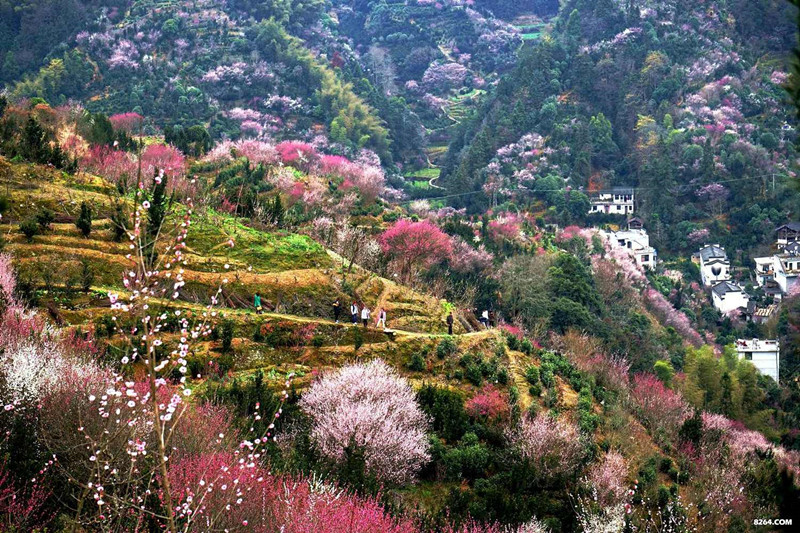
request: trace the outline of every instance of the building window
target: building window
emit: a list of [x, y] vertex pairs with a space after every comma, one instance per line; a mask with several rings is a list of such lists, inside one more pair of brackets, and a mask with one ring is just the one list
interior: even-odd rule
[[649, 262], [649, 255], [643, 255], [642, 258], [642, 262]]
[[745, 360], [750, 361], [752, 361], [753, 357], [752, 356], [752, 352], [745, 352]]

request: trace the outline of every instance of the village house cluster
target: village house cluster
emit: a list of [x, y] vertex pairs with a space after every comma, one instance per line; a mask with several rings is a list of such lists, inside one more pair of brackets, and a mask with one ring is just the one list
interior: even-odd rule
[[[737, 313], [741, 316], [758, 323], [763, 323], [776, 313], [780, 302], [783, 297], [797, 289], [798, 277], [800, 273], [800, 223], [792, 222], [776, 228], [776, 241], [773, 255], [754, 258], [754, 276], [755, 286], [763, 290], [764, 295], [772, 298], [773, 303], [760, 307], [753, 302], [748, 294], [740, 284], [732, 280], [730, 261], [725, 250], [717, 244], [704, 245], [692, 258], [699, 266], [703, 286], [710, 290], [712, 302], [715, 308], [723, 314]], [[779, 375], [780, 343], [776, 340], [753, 339], [737, 339], [735, 347], [740, 358], [750, 361], [762, 374], [767, 375], [778, 381]]]

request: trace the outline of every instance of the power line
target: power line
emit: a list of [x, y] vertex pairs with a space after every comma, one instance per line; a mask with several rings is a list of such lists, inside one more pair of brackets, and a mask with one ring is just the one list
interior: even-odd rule
[[[726, 180], [716, 181], [711, 183], [717, 184], [730, 183], [757, 179], [772, 178], [773, 182], [773, 190], [775, 178], [791, 179], [793, 177], [786, 175], [777, 175], [775, 172]], [[471, 191], [437, 197], [427, 197], [401, 202], [397, 205], [402, 205], [411, 203], [417, 200], [440, 200], [477, 194], [485, 194], [484, 190]], [[664, 190], [666, 187], [621, 187], [635, 192], [659, 190]], [[532, 189], [528, 189], [529, 192], [539, 193], [554, 192], [560, 192], [566, 189], [542, 189], [536, 190]], [[678, 185], [678, 188], [698, 188], [710, 184], [700, 184], [692, 185], [688, 184], [682, 185]], [[586, 192], [581, 189], [573, 189], [582, 192]]]

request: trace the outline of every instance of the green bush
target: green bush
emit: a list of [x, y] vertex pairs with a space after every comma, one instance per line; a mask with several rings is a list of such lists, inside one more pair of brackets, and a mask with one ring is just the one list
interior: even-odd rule
[[39, 226], [35, 218], [28, 218], [20, 223], [19, 228], [20, 232], [24, 234], [28, 241], [28, 242], [32, 242], [34, 237], [39, 233]]
[[413, 354], [409, 363], [408, 368], [412, 371], [421, 372], [425, 370], [425, 363], [426, 365], [425, 358], [419, 353]]
[[477, 387], [481, 385], [483, 381], [483, 373], [480, 366], [476, 364], [471, 364], [466, 367], [465, 376], [468, 381]]
[[226, 353], [230, 351], [232, 347], [232, 343], [234, 336], [234, 331], [235, 329], [233, 321], [229, 320], [225, 320], [222, 325], [221, 337], [222, 345], [222, 351]]
[[325, 339], [322, 335], [317, 334], [312, 337], [311, 342], [312, 346], [318, 348], [322, 347], [324, 345]]
[[531, 355], [533, 353], [534, 347], [532, 343], [529, 339], [526, 338], [521, 341], [520, 346], [521, 351], [527, 355]]
[[92, 228], [92, 211], [90, 207], [85, 201], [81, 203], [80, 209], [80, 213], [76, 221], [76, 226], [81, 232], [84, 237], [88, 237], [90, 235]]
[[534, 366], [530, 366], [526, 371], [526, 379], [531, 385], [535, 385], [539, 384], [540, 380], [540, 375], [539, 368]]
[[502, 385], [506, 385], [507, 384], [509, 380], [509, 376], [508, 371], [505, 367], [502, 367], [498, 370], [497, 375], [497, 382]]
[[55, 218], [53, 211], [45, 207], [43, 207], [35, 214], [36, 220], [42, 232], [49, 230], [51, 225]]
[[457, 353], [457, 346], [453, 337], [448, 336], [442, 339], [437, 346], [436, 351], [437, 357], [440, 359], [444, 359]]
[[357, 351], [364, 343], [364, 337], [361, 328], [356, 327], [354, 330], [353, 343], [354, 341], [354, 349]]

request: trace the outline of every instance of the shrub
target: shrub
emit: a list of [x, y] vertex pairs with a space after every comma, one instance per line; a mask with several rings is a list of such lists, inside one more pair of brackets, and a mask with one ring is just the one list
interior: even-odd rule
[[81, 232], [84, 237], [88, 237], [90, 235], [92, 228], [92, 211], [90, 207], [85, 201], [81, 203], [80, 209], [80, 213], [76, 221], [76, 226]]
[[35, 218], [28, 218], [20, 223], [19, 228], [20, 232], [24, 234], [28, 241], [28, 242], [32, 242], [34, 237], [39, 233], [39, 226]]
[[325, 339], [322, 335], [314, 335], [311, 340], [311, 344], [316, 348], [320, 348], [324, 345]]
[[426, 417], [417, 404], [414, 393], [408, 383], [382, 361], [376, 360], [369, 363], [346, 366], [314, 383], [301, 399], [300, 407], [312, 420], [311, 439], [322, 456], [337, 464], [346, 459], [345, 449], [353, 446], [363, 452], [365, 471], [382, 482], [404, 483], [413, 480], [420, 468], [429, 460]]
[[91, 265], [86, 259], [81, 259], [81, 266], [79, 274], [81, 290], [82, 289], [84, 293], [89, 291], [94, 280], [95, 276], [94, 270]]
[[426, 384], [417, 393], [418, 400], [423, 410], [432, 420], [433, 430], [441, 437], [449, 442], [457, 442], [464, 434], [469, 422], [467, 414], [464, 408], [464, 400], [460, 392], [442, 387]]
[[448, 336], [442, 339], [437, 346], [436, 351], [437, 357], [440, 359], [444, 359], [449, 356], [455, 355], [457, 352], [457, 346], [453, 337]]
[[532, 343], [529, 339], [526, 338], [521, 341], [520, 346], [521, 351], [527, 355], [531, 355], [533, 352], [534, 347]]
[[526, 371], [526, 379], [530, 385], [536, 385], [540, 382], [540, 377], [539, 368], [534, 366], [530, 366]]
[[467, 366], [465, 374], [466, 379], [471, 383], [476, 386], [481, 386], [483, 379], [483, 373], [480, 366], [476, 364], [471, 364]]
[[35, 214], [36, 221], [40, 228], [42, 232], [49, 230], [52, 223], [55, 219], [54, 213], [49, 208], [43, 207]]
[[361, 328], [353, 328], [354, 332], [353, 334], [354, 350], [358, 350], [364, 343], [364, 337]]
[[225, 320], [222, 324], [221, 332], [222, 352], [228, 352], [231, 350], [235, 327], [234, 326], [234, 322], [230, 320]]
[[419, 353], [413, 354], [409, 363], [408, 368], [413, 371], [420, 372], [425, 371], [425, 358]]
[[497, 382], [501, 385], [505, 385], [508, 383], [509, 379], [509, 375], [508, 371], [505, 367], [501, 367], [497, 373]]

